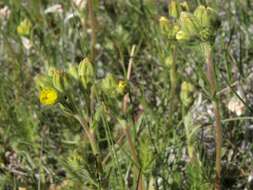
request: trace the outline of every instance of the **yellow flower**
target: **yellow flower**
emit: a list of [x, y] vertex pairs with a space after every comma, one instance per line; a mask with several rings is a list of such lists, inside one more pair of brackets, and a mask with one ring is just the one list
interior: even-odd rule
[[170, 21], [166, 18], [167, 17], [161, 16], [159, 20], [159, 21], [161, 28], [167, 27], [169, 22]]
[[127, 85], [126, 81], [119, 81], [117, 89], [120, 94], [124, 93], [125, 90]]
[[32, 26], [32, 23], [29, 21], [31, 20], [25, 19], [18, 25], [17, 29], [17, 33], [21, 36], [26, 36], [30, 34]]
[[40, 99], [41, 104], [46, 105], [53, 105], [57, 102], [58, 96], [58, 95], [57, 91], [51, 88], [49, 89], [44, 89], [40, 91], [39, 99]]

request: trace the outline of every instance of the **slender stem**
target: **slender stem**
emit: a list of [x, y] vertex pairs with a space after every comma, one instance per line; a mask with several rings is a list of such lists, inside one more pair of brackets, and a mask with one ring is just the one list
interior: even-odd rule
[[[131, 127], [132, 126], [128, 125], [126, 126], [125, 127], [125, 136], [127, 137], [128, 143], [129, 144], [132, 157], [133, 161], [135, 162], [134, 171], [134, 173], [137, 180], [138, 178], [137, 185], [137, 189], [139, 190], [143, 190], [144, 188], [144, 184], [143, 180], [142, 175], [143, 174], [139, 173], [139, 168], [135, 165], [140, 163], [139, 162], [137, 155], [137, 151], [135, 146], [132, 140], [130, 131]], [[130, 54], [130, 58], [128, 66], [127, 79], [128, 80], [130, 80], [132, 70], [133, 60], [136, 48], [136, 45], [133, 45]], [[129, 94], [128, 93], [124, 96], [123, 101], [123, 113], [127, 114], [128, 103], [129, 98]]]
[[221, 188], [221, 158], [222, 138], [222, 131], [221, 122], [220, 105], [219, 98], [216, 92], [217, 92], [217, 87], [216, 80], [213, 63], [212, 62], [212, 50], [210, 45], [208, 44], [206, 48], [206, 53], [207, 73], [207, 77], [209, 82], [211, 94], [212, 96], [212, 102], [214, 107], [215, 117], [215, 131], [216, 151], [216, 160], [215, 167], [216, 173], [215, 186], [215, 190], [220, 190]]
[[176, 102], [177, 102], [175, 98], [176, 98], [177, 79], [177, 75], [176, 60], [176, 46], [174, 45], [170, 48], [172, 49], [171, 54], [172, 52], [172, 63], [170, 69], [170, 112], [169, 121], [169, 125], [172, 126], [173, 122], [173, 114], [176, 109]]
[[171, 66], [170, 73], [171, 89], [171, 98], [173, 98], [175, 94], [177, 83], [176, 64], [176, 46], [173, 46], [172, 48], [172, 52], [173, 60]]
[[75, 119], [77, 119], [84, 130], [85, 133], [90, 143], [93, 155], [96, 159], [97, 166], [97, 170], [99, 175], [99, 181], [102, 185], [101, 189], [105, 189], [103, 187], [103, 179], [102, 179], [104, 171], [103, 173], [103, 171], [102, 160], [101, 160], [99, 148], [98, 148], [95, 134], [93, 129], [88, 127], [88, 122], [83, 119], [78, 115], [74, 115]]
[[[190, 134], [188, 121], [186, 124], [185, 121], [184, 122], [185, 132], [186, 136], [187, 148], [189, 157], [191, 162], [196, 161], [195, 152], [193, 144], [192, 145], [191, 140]], [[185, 119], [187, 116], [186, 108], [183, 104], [182, 106], [182, 116], [183, 120], [185, 120]]]
[[93, 1], [94, 0], [88, 0], [87, 4], [88, 6], [88, 11], [90, 22], [90, 26], [92, 31], [91, 36], [91, 61], [94, 62], [96, 54], [96, 38], [97, 40], [96, 32], [97, 34], [96, 28], [97, 22], [96, 17], [94, 12]]

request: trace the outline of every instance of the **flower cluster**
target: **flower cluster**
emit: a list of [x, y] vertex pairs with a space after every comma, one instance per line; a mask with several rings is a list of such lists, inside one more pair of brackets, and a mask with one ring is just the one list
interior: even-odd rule
[[35, 81], [36, 85], [40, 91], [39, 97], [41, 104], [46, 105], [52, 105], [58, 102], [62, 104], [66, 103], [67, 100], [77, 96], [81, 96], [80, 92], [84, 91], [90, 94], [92, 90], [99, 94], [103, 93], [103, 95], [113, 98], [124, 94], [127, 86], [126, 82], [121, 80], [117, 82], [116, 78], [112, 74], [108, 74], [105, 78], [100, 80], [96, 80], [95, 72], [92, 64], [88, 58], [86, 58], [81, 61], [79, 65], [71, 65], [66, 71], [58, 69], [54, 67], [49, 67], [46, 74], [40, 74], [36, 76]]
[[84, 89], [88, 89], [91, 85], [94, 80], [95, 76], [95, 75], [92, 64], [87, 57], [84, 60], [80, 62], [79, 66], [77, 65], [70, 65], [68, 69], [66, 71], [53, 67], [49, 67], [47, 73], [45, 74], [40, 74], [36, 76], [35, 81], [36, 85], [40, 90], [40, 100], [41, 104], [46, 105], [52, 105], [58, 102], [58, 101], [62, 101], [71, 94], [71, 92], [75, 87], [80, 86]]
[[187, 2], [184, 2], [179, 4], [176, 0], [172, 0], [169, 6], [169, 17], [173, 19], [169, 19], [163, 16], [160, 19], [160, 27], [163, 33], [166, 33], [169, 39], [176, 40], [180, 42], [194, 42], [198, 41], [205, 42], [209, 42], [213, 41], [220, 23], [217, 12], [214, 9], [200, 5], [195, 9], [193, 13], [191, 13]]

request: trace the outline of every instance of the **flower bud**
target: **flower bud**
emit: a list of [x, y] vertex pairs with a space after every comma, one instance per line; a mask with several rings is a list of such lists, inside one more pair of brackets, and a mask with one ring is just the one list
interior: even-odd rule
[[114, 97], [116, 96], [117, 88], [117, 84], [115, 79], [113, 75], [112, 74], [108, 74], [101, 82], [101, 88], [105, 95], [106, 94], [108, 96]]
[[169, 30], [169, 21], [166, 17], [162, 16], [163, 17], [160, 17], [159, 21], [160, 27], [162, 32], [168, 32]]
[[62, 76], [63, 80], [62, 78], [63, 82], [64, 90], [69, 90], [72, 86], [73, 88], [73, 79], [72, 78], [68, 73], [64, 72]]
[[54, 72], [56, 71], [56, 68], [52, 66], [49, 66], [47, 70], [47, 72], [48, 76], [53, 77]]
[[177, 33], [180, 31], [180, 28], [178, 24], [174, 23], [172, 33], [172, 34], [175, 39]]
[[55, 69], [53, 73], [53, 74], [52, 78], [54, 87], [59, 91], [62, 92], [64, 91], [64, 86], [63, 75], [63, 71], [57, 70]]
[[49, 76], [40, 74], [36, 76], [34, 80], [35, 80], [35, 84], [38, 89], [42, 89], [47, 87], [51, 87], [53, 86], [52, 83], [51, 78]]
[[122, 81], [122, 80], [118, 82], [117, 88], [117, 92], [120, 94], [124, 94], [125, 91], [127, 86], [127, 82], [126, 81]]
[[194, 16], [190, 13], [185, 12], [181, 12], [180, 17], [180, 23], [182, 31], [186, 33], [187, 35], [191, 36], [195, 36], [197, 33], [197, 28], [198, 26]]
[[201, 5], [197, 7], [194, 12], [194, 16], [195, 16], [198, 23], [199, 23], [201, 27], [209, 27], [210, 25], [210, 24], [207, 11], [206, 7], [202, 5]]
[[176, 23], [170, 23], [169, 29], [167, 33], [166, 32], [168, 39], [175, 40], [176, 39], [176, 35], [177, 33], [180, 29], [179, 25]]
[[178, 18], [180, 13], [180, 7], [177, 1], [178, 0], [171, 0], [170, 4], [169, 5], [169, 16], [176, 18]]
[[165, 61], [165, 65], [170, 67], [173, 63], [174, 60], [171, 52], [166, 58]]
[[201, 27], [205, 28], [209, 28], [212, 29], [212, 30], [217, 28], [219, 24], [219, 21], [217, 12], [213, 9], [209, 7], [205, 7], [201, 5], [199, 6], [198, 6], [194, 12], [194, 15], [196, 18]]
[[32, 23], [29, 21], [31, 20], [25, 19], [18, 25], [17, 29], [17, 33], [21, 36], [28, 36], [30, 34], [32, 26]]
[[211, 29], [205, 28], [201, 30], [199, 36], [200, 34], [200, 39], [203, 41], [207, 41], [212, 40], [212, 38], [214, 35], [212, 31], [209, 30]]
[[89, 60], [90, 59], [86, 58], [82, 60], [79, 65], [78, 72], [79, 76], [84, 88], [86, 89], [90, 83], [94, 80], [95, 76], [95, 75], [92, 64]]
[[183, 41], [181, 42], [185, 41], [189, 41], [191, 39], [189, 35], [187, 33], [183, 31], [179, 31], [178, 33], [177, 31], [176, 38], [178, 41]]
[[180, 3], [181, 10], [184, 11], [188, 11], [186, 12], [190, 11], [190, 9], [188, 4], [185, 0], [184, 2]]
[[67, 72], [70, 76], [76, 80], [79, 80], [78, 70], [78, 66], [76, 65], [70, 65]]
[[180, 98], [184, 106], [189, 106], [192, 102], [193, 101], [191, 95], [192, 91], [193, 93], [194, 88], [192, 84], [188, 82], [184, 81], [181, 85]]

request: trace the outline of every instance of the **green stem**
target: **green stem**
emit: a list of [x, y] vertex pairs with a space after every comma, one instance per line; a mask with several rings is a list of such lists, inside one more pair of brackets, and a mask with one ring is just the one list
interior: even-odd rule
[[172, 59], [173, 59], [171, 64], [170, 71], [170, 113], [169, 122], [170, 126], [172, 125], [173, 121], [173, 114], [176, 109], [176, 99], [175, 101], [176, 96], [177, 80], [177, 76], [176, 59], [176, 46], [173, 46], [172, 49]]
[[[139, 170], [136, 164], [139, 164], [140, 166], [137, 154], [137, 151], [133, 141], [132, 140], [130, 129], [131, 129], [131, 125], [126, 125], [124, 131], [127, 138], [128, 144], [129, 144], [132, 158], [135, 163], [134, 166], [134, 174], [137, 180], [137, 190], [144, 190], [144, 183], [143, 179], [142, 174]], [[136, 48], [136, 45], [133, 45], [131, 50], [129, 63], [128, 66], [127, 79], [129, 82], [131, 75], [132, 67], [133, 63], [133, 60]], [[123, 101], [123, 113], [127, 115], [128, 102], [129, 98], [129, 94], [128, 93], [124, 96]]]
[[215, 186], [215, 190], [220, 190], [221, 188], [221, 158], [222, 138], [222, 133], [221, 120], [220, 107], [220, 103], [219, 98], [216, 92], [217, 92], [217, 87], [216, 80], [213, 63], [212, 62], [212, 49], [210, 45], [211, 44], [206, 44], [205, 50], [206, 55], [207, 71], [207, 77], [209, 82], [211, 95], [212, 97], [212, 101], [214, 109], [215, 115], [215, 131], [216, 151], [216, 160], [215, 167], [216, 173]]
[[98, 147], [96, 139], [95, 132], [93, 129], [88, 127], [89, 126], [87, 121], [86, 121], [79, 116], [77, 115], [73, 116], [78, 120], [84, 130], [87, 137], [90, 143], [93, 155], [96, 158], [97, 168], [96, 167], [99, 177], [99, 182], [101, 186], [100, 185], [100, 189], [106, 189], [103, 184], [106, 184], [102, 178], [104, 173], [102, 165], [102, 162], [99, 148]]
[[137, 180], [138, 178], [137, 185], [137, 189], [140, 190], [144, 190], [144, 183], [142, 178], [142, 174], [138, 172], [140, 171], [139, 170], [137, 166], [135, 165], [140, 163], [139, 162], [137, 155], [137, 151], [131, 137], [130, 131], [130, 127], [128, 126], [125, 127], [125, 133], [128, 141], [128, 145], [129, 144], [132, 157], [132, 158], [135, 163], [134, 170], [134, 174], [136, 177]]
[[[191, 163], [194, 159], [195, 161], [194, 148], [194, 147], [192, 143], [191, 142], [190, 135], [189, 126], [188, 126], [189, 124], [184, 122], [184, 127], [186, 136], [187, 148], [188, 154], [191, 161]], [[187, 113], [186, 108], [183, 104], [182, 107], [182, 117], [184, 121], [187, 116]]]

